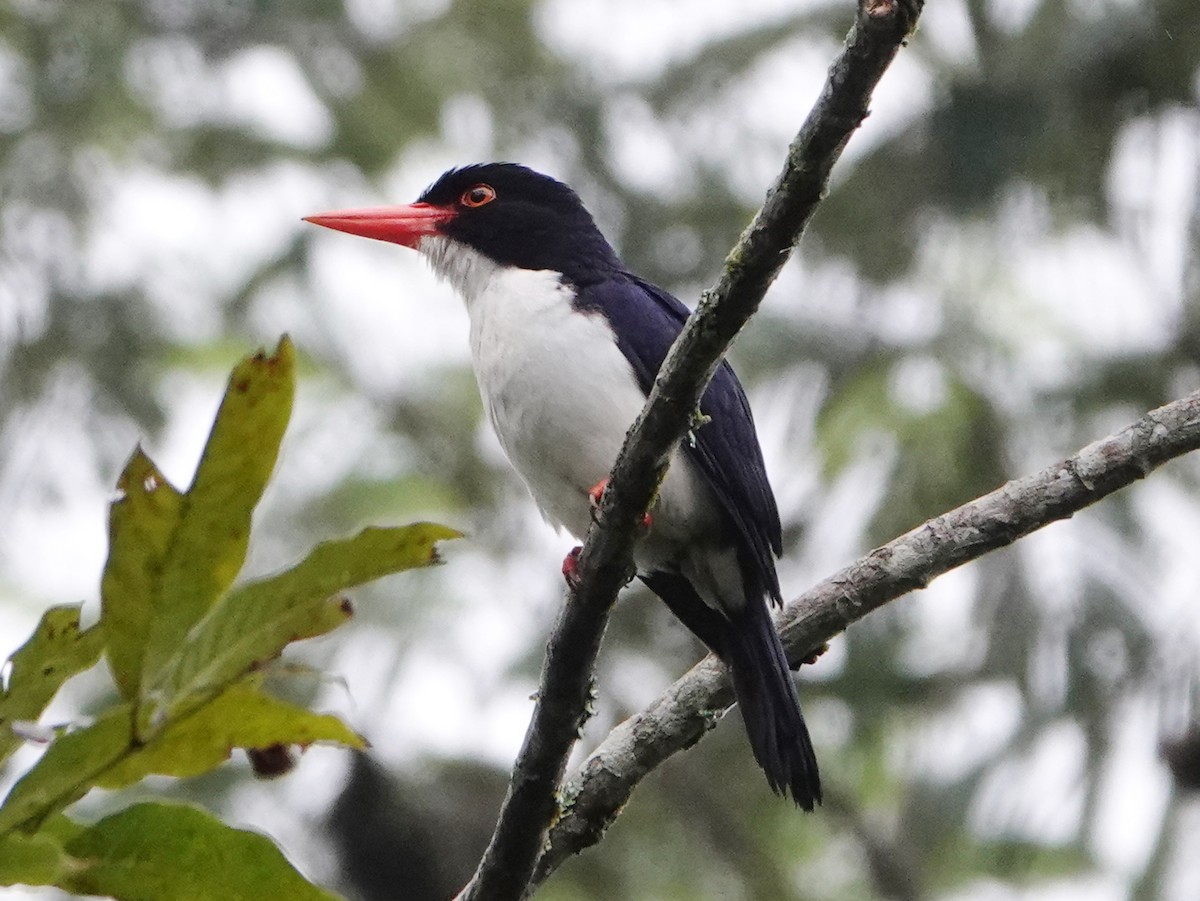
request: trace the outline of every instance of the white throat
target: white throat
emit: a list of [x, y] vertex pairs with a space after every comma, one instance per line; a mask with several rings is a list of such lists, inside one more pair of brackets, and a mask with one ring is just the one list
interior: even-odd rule
[[426, 236], [420, 240], [417, 249], [426, 259], [437, 276], [448, 282], [465, 301], [469, 311], [475, 306], [475, 302], [490, 287], [502, 268], [499, 264], [465, 244], [443, 236]]

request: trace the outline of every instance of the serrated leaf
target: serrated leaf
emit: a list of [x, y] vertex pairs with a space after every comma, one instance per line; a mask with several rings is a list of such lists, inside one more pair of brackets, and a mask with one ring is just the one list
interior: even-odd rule
[[11, 833], [0, 838], [0, 886], [11, 886], [21, 884], [34, 886], [57, 884], [67, 870], [71, 861], [61, 844], [52, 836], [40, 833], [29, 835], [21, 833]]
[[143, 684], [153, 677], [172, 656], [191, 628], [230, 586], [244, 563], [253, 511], [272, 472], [291, 411], [294, 392], [294, 348], [285, 336], [272, 356], [260, 351], [235, 366], [191, 487], [186, 492], [182, 513], [163, 565], [159, 597], [150, 626], [142, 673]]
[[260, 689], [261, 678], [254, 677], [232, 687], [211, 702], [179, 721], [166, 727], [148, 743], [134, 751], [95, 781], [100, 788], [121, 788], [152, 774], [185, 777], [198, 775], [214, 769], [227, 759], [234, 748], [263, 748], [275, 745], [307, 745], [318, 742], [331, 742], [358, 749], [366, 748], [366, 741], [335, 716], [323, 715], [266, 695]]
[[123, 704], [110, 710], [90, 726], [58, 737], [38, 762], [16, 783], [0, 808], [0, 836], [19, 825], [39, 821], [81, 798], [95, 783], [100, 774], [109, 769], [126, 753], [132, 743], [132, 705]]
[[[321, 543], [300, 563], [283, 573], [240, 587], [223, 598], [197, 626], [163, 678], [148, 690], [146, 697], [155, 703], [145, 709], [158, 721], [187, 709], [263, 662], [273, 659], [291, 642], [325, 633], [350, 616], [349, 606], [336, 595], [343, 590], [394, 573], [437, 562], [436, 542], [461, 537], [457, 531], [437, 524], [423, 523], [393, 528], [369, 528], [349, 539]], [[152, 733], [155, 723], [148, 721], [142, 734]]]
[[7, 690], [0, 693], [0, 762], [6, 759], [20, 746], [22, 739], [13, 732], [12, 723], [23, 720], [36, 721], [66, 679], [96, 664], [106, 640], [99, 625], [80, 631], [80, 605], [63, 605], [50, 608], [44, 614], [32, 636], [10, 657], [11, 669]]
[[139, 447], [127, 463], [117, 483], [119, 497], [110, 504], [109, 525], [109, 552], [101, 583], [102, 620], [106, 631], [108, 660], [115, 680], [123, 696], [130, 699], [136, 696], [140, 684], [143, 658], [152, 620], [158, 607], [163, 568], [184, 509], [184, 498], [165, 478]]
[[229, 827], [206, 812], [188, 805], [141, 803], [103, 819], [67, 843], [67, 852], [86, 863], [82, 869], [70, 873], [60, 885], [72, 892], [111, 896], [119, 901], [260, 901], [267, 898], [284, 898], [295, 901], [330, 901], [339, 897], [306, 881], [291, 865], [270, 840], [259, 834]]

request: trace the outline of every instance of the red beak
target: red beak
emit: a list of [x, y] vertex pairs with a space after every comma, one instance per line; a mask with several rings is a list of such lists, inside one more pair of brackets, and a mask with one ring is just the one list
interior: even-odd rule
[[409, 205], [356, 210], [344, 210], [304, 217], [305, 221], [321, 226], [359, 236], [391, 242], [415, 249], [422, 237], [440, 234], [439, 226], [453, 218], [454, 210], [419, 202]]

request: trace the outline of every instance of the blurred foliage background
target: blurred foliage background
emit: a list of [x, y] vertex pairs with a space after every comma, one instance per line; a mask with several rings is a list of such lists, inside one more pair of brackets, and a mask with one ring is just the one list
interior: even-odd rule
[[[850, 1], [483, 0], [2, 0], [0, 21], [0, 653], [19, 645], [45, 605], [97, 596], [108, 491], [137, 440], [180, 482], [193, 468], [229, 364], [252, 346], [291, 333], [308, 362], [278, 478], [260, 512], [253, 564], [264, 571], [362, 523], [434, 518], [470, 532], [439, 572], [360, 595], [355, 625], [312, 647], [308, 661], [329, 674], [281, 673], [287, 687], [343, 712], [376, 746], [368, 759], [312, 748], [287, 781], [255, 785], [243, 761], [200, 783], [166, 786], [273, 834], [307, 873], [355, 898], [444, 898], [465, 881], [486, 839], [528, 712], [543, 640], [561, 596], [557, 564], [570, 541], [543, 526], [482, 420], [466, 355], [465, 314], [409, 253], [304, 227], [300, 216], [338, 206], [409, 200], [449, 165], [488, 159], [525, 161], [575, 185], [632, 268], [690, 300], [709, 282], [770, 181], [853, 17]], [[732, 355], [752, 395], [787, 534], [781, 580], [792, 593], [923, 519], [1061, 457], [1200, 383], [1200, 6], [1193, 0], [941, 0], [888, 75], [805, 241]], [[647, 780], [603, 843], [553, 877], [546, 899], [1198, 898], [1197, 699], [1200, 627], [1200, 460], [1182, 459], [1121, 496], [937, 582], [856, 626], [803, 675], [802, 693], [829, 789], [826, 808], [805, 817], [770, 796], [734, 721]], [[586, 747], [681, 673], [701, 650], [656, 602], [631, 589], [609, 630]], [[103, 692], [101, 680], [65, 701], [64, 718]]]

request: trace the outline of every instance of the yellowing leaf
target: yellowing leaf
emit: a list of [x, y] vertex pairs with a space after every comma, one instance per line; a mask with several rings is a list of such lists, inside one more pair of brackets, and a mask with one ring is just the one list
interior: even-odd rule
[[256, 675], [230, 688], [189, 715], [171, 722], [146, 743], [135, 742], [132, 732], [132, 706], [126, 703], [112, 710], [89, 727], [56, 738], [39, 762], [16, 784], [0, 810], [0, 836], [17, 826], [39, 823], [84, 795], [93, 787], [121, 788], [152, 774], [186, 777], [208, 772], [223, 763], [234, 748], [260, 748], [275, 745], [307, 745], [318, 742], [332, 742], [362, 750], [367, 743], [335, 716], [318, 714], [261, 693], [261, 676]]
[[359, 749], [366, 747], [365, 741], [335, 716], [318, 714], [264, 694], [259, 689], [260, 678], [253, 678], [231, 688], [193, 713], [166, 727], [147, 744], [136, 749], [96, 781], [99, 787], [117, 788], [132, 784], [151, 774], [187, 777], [209, 772], [226, 760], [234, 748], [263, 748], [275, 745], [307, 745], [317, 742], [332, 742]]
[[106, 629], [108, 661], [123, 697], [133, 699], [140, 685], [143, 657], [152, 619], [159, 605], [163, 567], [184, 508], [184, 498], [165, 478], [139, 447], [128, 461], [117, 485], [119, 497], [111, 503], [109, 518], [109, 553], [101, 583], [102, 620]]
[[56, 885], [67, 869], [70, 861], [61, 844], [51, 836], [40, 833], [29, 835], [21, 833], [11, 833], [0, 838], [0, 886], [25, 885]]
[[175, 652], [189, 630], [230, 586], [244, 563], [253, 511], [277, 461], [279, 447], [292, 410], [295, 355], [291, 342], [284, 337], [273, 355], [260, 352], [240, 362], [233, 372], [194, 479], [185, 496], [182, 513], [163, 563], [160, 588], [145, 650], [142, 680], [152, 679]]
[[0, 804], [0, 883], [28, 882], [125, 898], [330, 898], [298, 877], [266, 839], [229, 829], [196, 810], [143, 805], [84, 828], [60, 812], [95, 787], [121, 788], [152, 774], [189, 777], [218, 767], [235, 747], [271, 752], [324, 741], [362, 748], [366, 742], [336, 717], [318, 714], [263, 694], [258, 665], [277, 656], [288, 643], [330, 631], [352, 613], [340, 591], [385, 575], [437, 562], [436, 543], [460, 534], [435, 524], [367, 530], [350, 539], [324, 543], [293, 569], [230, 591], [244, 560], [252, 512], [273, 469], [292, 405], [295, 354], [285, 337], [273, 357], [260, 353], [236, 367], [192, 485], [181, 495], [139, 448], [129, 460], [119, 482], [120, 496], [110, 509], [110, 553], [102, 579], [102, 624], [80, 633], [77, 607], [49, 610], [36, 633], [14, 656], [9, 690], [0, 695], [0, 762], [17, 744], [11, 721], [37, 718], [65, 678], [93, 664], [104, 649], [125, 701], [83, 728], [61, 734]]
[[99, 775], [116, 764], [132, 744], [132, 707], [127, 703], [112, 709], [90, 726], [61, 736], [54, 741], [39, 761], [17, 782], [0, 808], [0, 836], [19, 825], [37, 823], [83, 796], [94, 784]]
[[7, 759], [22, 742], [12, 729], [12, 723], [22, 720], [36, 721], [66, 679], [92, 666], [97, 660], [104, 645], [104, 636], [99, 626], [82, 631], [79, 627], [80, 605], [64, 605], [51, 608], [44, 613], [34, 635], [10, 657], [12, 666], [7, 691], [0, 691], [0, 761]]
[[[436, 542], [461, 536], [459, 532], [437, 524], [422, 523], [403, 527], [366, 529], [350, 539], [320, 543], [303, 562], [282, 573], [241, 587], [224, 597], [195, 628], [170, 669], [145, 694], [154, 706], [147, 709], [160, 720], [193, 706], [259, 664], [276, 657], [290, 642], [327, 632], [350, 615], [349, 606], [336, 595], [345, 589], [400, 571], [437, 562]], [[152, 722], [143, 735], [155, 728]]]
[[109, 896], [124, 901], [259, 901], [263, 899], [287, 899], [291, 901], [333, 901], [337, 896], [306, 881], [289, 863], [269, 839], [256, 833], [230, 828], [206, 812], [191, 806], [141, 803], [103, 819], [67, 843], [67, 852], [87, 865], [68, 874], [60, 884], [63, 888], [78, 893]]

